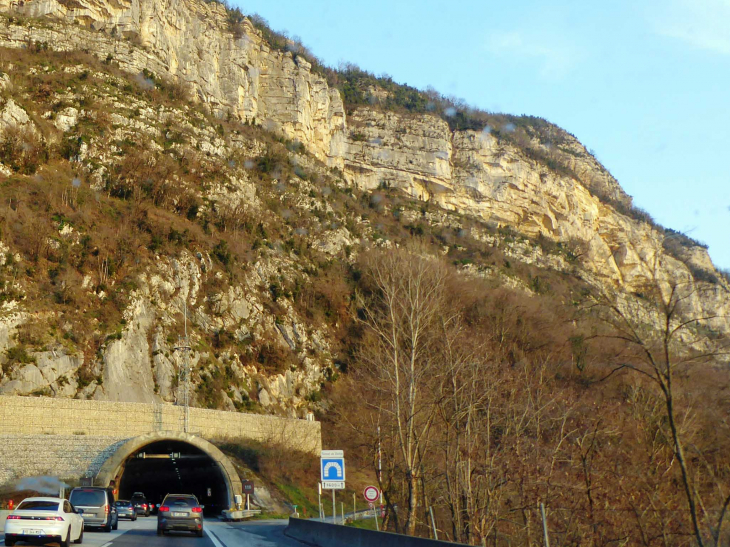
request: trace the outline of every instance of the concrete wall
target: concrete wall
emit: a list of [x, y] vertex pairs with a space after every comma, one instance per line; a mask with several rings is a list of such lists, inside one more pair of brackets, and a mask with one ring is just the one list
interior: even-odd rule
[[[54, 476], [63, 480], [78, 479], [83, 476], [96, 476], [104, 462], [127, 440], [122, 437], [106, 437], [71, 435], [14, 435], [0, 434], [0, 485], [23, 477], [44, 476]], [[5, 428], [0, 424], [0, 430]]]
[[[0, 396], [0, 434], [37, 434], [89, 436], [128, 438], [160, 431], [183, 431], [183, 408], [169, 404], [126, 403], [42, 397]], [[293, 449], [314, 452], [321, 450], [321, 431], [319, 422], [280, 418], [272, 416], [190, 408], [190, 433], [209, 439], [243, 438], [265, 442], [275, 442]]]
[[7, 516], [12, 511], [4, 510], [0, 510], [0, 532], [4, 531], [5, 519], [6, 521]]
[[453, 547], [465, 544], [460, 544], [413, 537], [390, 533], [373, 531], [303, 519], [290, 518], [285, 534], [304, 543], [321, 547]]
[[[183, 433], [183, 409], [172, 405], [110, 402], [38, 397], [0, 396], [0, 485], [23, 477], [49, 475], [65, 479], [77, 479], [83, 476], [96, 476], [102, 466], [119, 448], [131, 439], [156, 433]], [[318, 452], [321, 447], [320, 422], [279, 418], [265, 415], [247, 414], [190, 408], [190, 434], [209, 440], [230, 439], [256, 440], [265, 443], [275, 443], [291, 449]]]

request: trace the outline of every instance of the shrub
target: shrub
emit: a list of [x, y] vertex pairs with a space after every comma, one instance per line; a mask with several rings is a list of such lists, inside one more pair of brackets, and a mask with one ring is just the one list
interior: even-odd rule
[[21, 174], [29, 175], [35, 173], [39, 166], [47, 161], [48, 155], [45, 144], [41, 138], [33, 131], [26, 127], [13, 126], [8, 127], [0, 140], [0, 161], [10, 167], [12, 170]]
[[228, 247], [228, 243], [224, 240], [220, 240], [219, 243], [214, 246], [213, 251], [213, 256], [221, 262], [224, 266], [228, 266], [230, 264], [232, 256], [230, 249]]

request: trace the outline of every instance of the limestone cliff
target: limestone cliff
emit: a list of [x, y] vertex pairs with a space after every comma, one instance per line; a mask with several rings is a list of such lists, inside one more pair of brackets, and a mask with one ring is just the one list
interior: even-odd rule
[[[111, 57], [124, 69], [136, 74], [145, 69], [161, 77], [171, 78], [191, 88], [195, 96], [219, 116], [231, 116], [261, 124], [302, 143], [318, 158], [333, 167], [344, 168], [351, 182], [369, 190], [384, 185], [402, 188], [410, 195], [502, 225], [509, 225], [529, 235], [541, 234], [559, 240], [576, 239], [587, 242], [597, 272], [631, 288], [631, 277], [636, 274], [632, 252], [623, 248], [622, 243], [657, 246], [662, 235], [623, 217], [597, 195], [625, 204], [631, 203], [613, 177], [573, 138], [553, 126], [541, 140], [533, 130], [531, 147], [557, 154], [571, 175], [558, 173], [525, 155], [523, 148], [488, 132], [451, 131], [445, 121], [433, 115], [404, 115], [373, 108], [359, 108], [347, 120], [338, 90], [329, 88], [324, 78], [312, 72], [310, 63], [300, 55], [272, 49], [247, 19], [233, 29], [221, 4], [191, 0], [135, 0], [111, 3], [102, 1], [59, 2], [55, 0], [30, 0], [20, 5], [14, 0], [1, 0], [0, 9], [44, 19], [45, 24], [6, 24], [0, 31], [0, 45], [22, 47], [30, 41], [45, 43], [56, 50], [85, 49], [102, 58]], [[702, 269], [713, 269], [705, 252], [698, 248], [686, 258]], [[54, 23], [58, 18], [77, 25], [71, 27]], [[617, 237], [616, 228], [625, 232]]]
[[172, 78], [190, 87], [197, 98], [221, 117], [232, 115], [244, 120], [257, 121], [307, 144], [321, 158], [332, 157], [334, 164], [341, 157], [344, 129], [344, 109], [338, 92], [329, 89], [324, 78], [311, 72], [311, 65], [303, 57], [271, 49], [246, 19], [235, 32], [230, 32], [225, 8], [221, 4], [196, 0], [140, 0], [73, 2], [50, 0], [25, 2], [20, 5], [14, 0], [1, 0], [0, 10], [38, 18], [61, 19], [76, 26], [49, 24], [40, 28], [29, 25], [2, 25], [2, 44], [22, 48], [29, 40], [46, 43], [52, 48], [62, 50], [85, 49], [102, 58], [111, 57], [126, 70], [137, 74], [145, 68], [161, 77]]
[[[192, 220], [209, 213], [223, 218], [222, 231], [252, 224], [266, 246], [237, 281], [225, 267], [225, 248], [215, 262], [203, 245], [174, 254], [149, 257], [125, 292], [124, 311], [113, 333], [103, 321], [84, 326], [95, 334], [94, 351], [70, 343], [15, 355], [19, 366], [0, 376], [0, 393], [52, 392], [57, 395], [122, 400], [175, 400], [180, 358], [175, 352], [182, 314], [189, 305], [191, 325], [203, 336], [228, 336], [239, 349], [254, 340], [276, 340], [277, 348], [297, 353], [299, 364], [275, 374], [265, 374], [251, 362], [251, 353], [199, 346], [191, 357], [203, 383], [214, 376], [214, 367], [225, 367], [234, 387], [220, 397], [227, 408], [243, 407], [253, 398], [264, 408], [303, 416], [334, 365], [328, 338], [337, 325], [311, 327], [302, 311], [294, 309], [280, 282], [312, 276], [319, 259], [294, 256], [294, 242], [302, 241], [325, 257], [346, 255], [378, 230], [368, 219], [330, 202], [333, 192], [353, 197], [355, 188], [373, 192], [398, 190], [441, 211], [429, 213], [428, 222], [461, 229], [467, 216], [489, 229], [509, 228], [527, 237], [547, 239], [581, 247], [580, 276], [592, 284], [616, 288], [628, 294], [640, 291], [655, 257], [664, 253], [666, 234], [658, 227], [625, 214], [631, 203], [616, 180], [571, 136], [555, 127], [528, 126], [520, 141], [510, 137], [510, 127], [452, 131], [447, 120], [435, 115], [387, 111], [377, 103], [346, 110], [340, 96], [301, 54], [273, 49], [248, 20], [232, 24], [223, 5], [195, 0], [62, 0], [0, 1], [0, 47], [85, 51], [133, 76], [141, 90], [165, 79], [189, 91], [200, 112], [182, 103], [167, 108], [136, 95], [126, 80], [80, 66], [28, 68], [27, 77], [56, 73], [83, 74], [98, 82], [96, 88], [58, 89], [36, 113], [31, 112], [30, 89], [12, 89], [11, 77], [0, 72], [0, 87], [9, 96], [0, 102], [0, 134], [24, 130], [47, 143], [76, 143], [78, 147], [67, 159], [84, 171], [91, 192], [112, 194], [110, 179], [116, 174], [131, 142], [142, 143], [149, 153], [134, 167], [152, 166], [168, 154], [185, 167], [169, 181], [177, 195], [170, 204]], [[729, 290], [702, 247], [689, 247], [680, 255], [663, 257], [660, 278], [681, 277], [704, 287], [690, 300], [693, 313], [700, 316], [730, 316]], [[55, 317], [66, 341], [73, 338], [74, 325], [53, 311], [26, 306], [33, 289], [14, 280], [4, 282], [6, 292], [20, 295], [3, 304], [0, 317], [0, 353], [13, 348], [21, 326]], [[499, 240], [480, 228], [472, 233], [520, 260], [564, 272], [575, 272], [577, 265], [539, 252], [523, 243]], [[208, 112], [221, 122], [237, 119], [288, 139], [289, 158], [271, 158], [268, 137], [244, 135], [243, 128], [220, 132], [201, 112]], [[102, 306], [120, 287], [109, 280], [100, 257], [96, 272], [83, 277], [84, 307]], [[62, 220], [43, 244], [52, 249], [72, 248], [87, 253], [83, 236]], [[23, 256], [0, 238], [0, 266], [24, 264]], [[287, 242], [265, 237], [266, 227], [284, 222]], [[265, 189], [250, 176], [252, 165], [266, 171], [272, 180]], [[708, 328], [730, 333], [726, 319], [708, 320]], [[296, 224], [294, 210], [314, 211], [316, 218]], [[692, 279], [696, 269], [717, 277], [715, 284]], [[15, 170], [0, 162], [0, 175], [11, 176]], [[415, 224], [419, 214], [406, 210], [401, 215]], [[87, 93], [93, 93], [98, 109], [88, 107]], [[267, 206], [278, 217], [275, 221], [261, 213]], [[201, 198], [187, 209], [183, 201]], [[5, 64], [7, 73], [21, 69]], [[168, 238], [182, 237], [174, 229]]]

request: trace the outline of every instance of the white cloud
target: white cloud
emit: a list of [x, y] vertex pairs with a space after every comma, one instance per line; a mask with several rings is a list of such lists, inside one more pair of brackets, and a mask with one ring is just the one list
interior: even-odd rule
[[540, 65], [540, 76], [549, 79], [559, 79], [567, 74], [581, 57], [574, 49], [549, 38], [540, 39], [534, 35], [519, 31], [497, 32], [490, 35], [487, 44], [487, 49], [496, 56], [516, 58], [522, 60], [536, 60]]
[[668, 0], [657, 5], [648, 16], [655, 32], [663, 36], [680, 40], [694, 47], [730, 56], [730, 0]]

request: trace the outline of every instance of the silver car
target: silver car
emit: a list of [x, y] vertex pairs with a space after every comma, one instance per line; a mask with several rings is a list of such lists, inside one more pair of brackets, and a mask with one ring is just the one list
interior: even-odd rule
[[195, 496], [188, 494], [168, 494], [164, 499], [159, 508], [158, 516], [157, 535], [162, 535], [170, 531], [176, 530], [193, 532], [199, 537], [203, 537], [204, 533], [203, 524], [203, 511]]
[[135, 522], [137, 518], [137, 513], [134, 507], [130, 501], [126, 500], [119, 500], [114, 503], [117, 511], [118, 519], [127, 518]]

